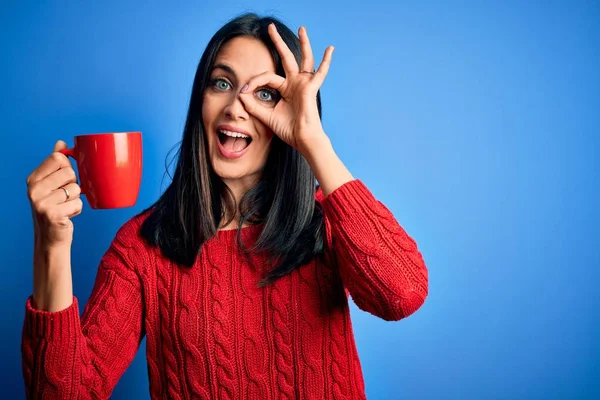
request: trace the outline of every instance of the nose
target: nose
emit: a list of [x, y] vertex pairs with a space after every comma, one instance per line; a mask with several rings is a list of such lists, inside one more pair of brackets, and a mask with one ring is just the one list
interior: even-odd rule
[[237, 119], [246, 120], [250, 117], [249, 116], [242, 102], [237, 94], [232, 94], [230, 99], [224, 110], [225, 115], [234, 120], [239, 120]]

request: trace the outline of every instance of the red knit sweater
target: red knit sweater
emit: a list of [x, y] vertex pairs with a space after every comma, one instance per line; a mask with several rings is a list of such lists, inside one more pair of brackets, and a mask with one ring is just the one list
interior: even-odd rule
[[[428, 292], [428, 272], [416, 244], [407, 234], [384, 205], [375, 199], [360, 180], [347, 183], [325, 198], [319, 190], [316, 198], [324, 205], [327, 251], [324, 258], [319, 257], [265, 288], [257, 288], [256, 284], [268, 267], [263, 257], [254, 256], [254, 265], [264, 265], [255, 271], [235, 247], [235, 230], [219, 232], [205, 244], [193, 268], [179, 267], [161, 256], [159, 251], [144, 244], [137, 232], [144, 216], [134, 217], [122, 226], [100, 263], [95, 285], [80, 320], [77, 298], [67, 310], [52, 312], [36, 310], [30, 296], [27, 300], [22, 342], [23, 372], [28, 398], [61, 399], [108, 398], [120, 377], [132, 360], [145, 334], [147, 341], [147, 358], [151, 399], [365, 399], [364, 383], [351, 325], [347, 295], [351, 295], [358, 307], [386, 320], [399, 320], [413, 313], [423, 304]], [[257, 236], [260, 226], [243, 228], [243, 237], [250, 241]]]

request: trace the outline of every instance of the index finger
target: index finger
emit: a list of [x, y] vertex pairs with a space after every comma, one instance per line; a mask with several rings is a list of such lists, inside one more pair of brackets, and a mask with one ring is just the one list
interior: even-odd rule
[[44, 160], [29, 176], [26, 181], [28, 186], [39, 181], [43, 179], [54, 172], [62, 168], [70, 167], [71, 164], [66, 155], [59, 152], [54, 152]]
[[271, 23], [268, 28], [269, 33], [272, 40], [278, 52], [282, 59], [282, 63], [287, 76], [299, 72], [299, 67], [297, 62], [293, 54], [287, 45], [283, 40], [277, 30], [274, 23]]

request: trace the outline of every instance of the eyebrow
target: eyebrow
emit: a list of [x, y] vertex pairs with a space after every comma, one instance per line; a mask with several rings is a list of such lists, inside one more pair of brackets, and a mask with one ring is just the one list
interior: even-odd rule
[[213, 71], [217, 69], [221, 69], [228, 73], [229, 73], [234, 76], [236, 76], [236, 75], [232, 68], [229, 66], [225, 64], [219, 63], [220, 64], [215, 64], [212, 69]]

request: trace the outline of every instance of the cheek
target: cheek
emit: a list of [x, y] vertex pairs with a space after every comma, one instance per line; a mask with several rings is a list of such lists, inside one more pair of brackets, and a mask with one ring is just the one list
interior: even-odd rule
[[270, 142], [272, 138], [274, 135], [273, 131], [264, 124], [256, 119], [254, 121], [254, 125], [256, 130], [261, 138], [261, 141], [266, 143]]
[[212, 118], [213, 113], [211, 109], [211, 104], [210, 99], [206, 95], [203, 100], [201, 118], [202, 116], [203, 125], [205, 129], [205, 130], [210, 126]]
[[211, 131], [211, 127], [213, 126], [218, 115], [218, 106], [215, 101], [211, 100], [209, 96], [205, 96], [203, 101], [201, 117], [202, 119], [202, 125], [204, 129], [209, 144], [213, 142], [215, 138]]

